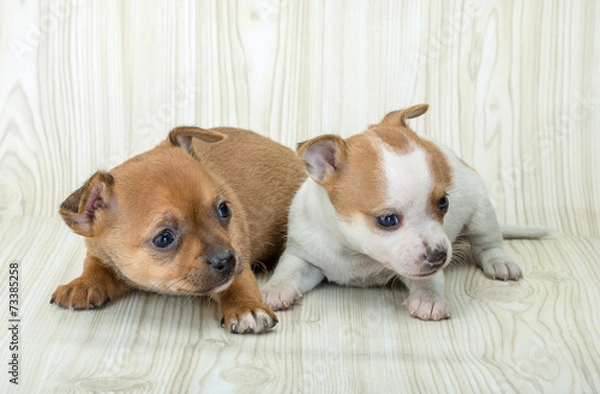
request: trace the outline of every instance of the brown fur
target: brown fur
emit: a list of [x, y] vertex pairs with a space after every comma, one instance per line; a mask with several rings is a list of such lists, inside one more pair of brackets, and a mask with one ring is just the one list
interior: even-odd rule
[[[245, 211], [250, 235], [261, 242], [252, 242], [250, 252], [252, 261], [264, 263], [269, 268], [273, 267], [284, 248], [288, 211], [294, 194], [306, 178], [306, 172], [302, 163], [292, 150], [276, 144], [267, 138], [245, 130], [229, 128], [217, 128], [213, 129], [228, 135], [229, 147], [225, 144], [203, 144], [199, 141], [194, 141], [194, 150], [198, 153], [201, 163], [212, 173], [226, 179], [228, 186], [234, 190], [242, 205], [249, 208]], [[235, 152], [230, 148], [235, 145]]]
[[[283, 248], [288, 209], [294, 194], [305, 177], [303, 166], [291, 150], [250, 131], [228, 128], [205, 130], [194, 128], [177, 128], [172, 131], [167, 140], [155, 148], [123, 163], [107, 173], [97, 172], [61, 205], [60, 214], [73, 231], [86, 237], [87, 255], [82, 276], [58, 288], [52, 297], [52, 303], [76, 309], [95, 308], [135, 288], [172, 294], [213, 295], [220, 299], [226, 326], [235, 332], [236, 320], [246, 313], [262, 310], [275, 319], [273, 312], [263, 304], [257, 284], [250, 268], [252, 263], [275, 261]], [[212, 259], [231, 251], [236, 259], [231, 270], [218, 271], [211, 264]], [[157, 248], [152, 240], [168, 228], [177, 239], [168, 248]], [[231, 218], [221, 218], [216, 208], [227, 202], [231, 212]]]

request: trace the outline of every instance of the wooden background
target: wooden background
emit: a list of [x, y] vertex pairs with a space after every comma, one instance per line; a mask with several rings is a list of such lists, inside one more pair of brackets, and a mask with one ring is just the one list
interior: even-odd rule
[[[0, 3], [0, 214], [1, 300], [8, 300], [8, 262], [20, 262], [23, 327], [23, 382], [30, 390], [69, 391], [80, 389], [199, 391], [214, 388], [312, 392], [389, 390], [434, 391], [598, 392], [600, 384], [597, 256], [600, 251], [600, 112], [600, 3], [596, 1], [340, 1], [157, 1], [25, 0]], [[429, 113], [411, 123], [417, 131], [449, 146], [483, 175], [502, 223], [545, 224], [558, 230], [556, 239], [538, 242], [508, 242], [508, 248], [525, 270], [526, 279], [514, 285], [488, 281], [474, 268], [455, 269], [447, 286], [461, 289], [450, 297], [457, 311], [452, 320], [438, 325], [413, 321], [401, 304], [406, 290], [360, 290], [323, 286], [292, 311], [280, 314], [281, 323], [273, 334], [256, 338], [231, 336], [220, 331], [215, 304], [141, 294], [95, 313], [72, 313], [46, 305], [53, 288], [79, 273], [84, 246], [57, 218], [57, 208], [64, 198], [98, 169], [108, 169], [160, 142], [174, 125], [231, 126], [249, 128], [290, 146], [321, 133], [355, 134], [390, 111], [422, 102], [431, 104]], [[1, 329], [0, 360], [8, 360], [7, 332]], [[488, 303], [504, 301], [500, 311]], [[0, 373], [0, 386], [8, 380]]]

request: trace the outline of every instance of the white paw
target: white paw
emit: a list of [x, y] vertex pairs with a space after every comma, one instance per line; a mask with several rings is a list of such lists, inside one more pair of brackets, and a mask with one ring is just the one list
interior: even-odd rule
[[502, 257], [495, 257], [481, 263], [481, 266], [486, 276], [492, 279], [497, 279], [505, 281], [510, 280], [519, 280], [523, 275], [521, 268], [507, 256]]
[[[258, 334], [266, 331], [274, 327], [279, 322], [276, 318], [271, 316], [264, 310], [259, 309], [252, 312], [247, 312], [232, 317], [227, 324], [230, 332], [239, 334], [250, 333]], [[221, 324], [225, 325], [224, 320]]]
[[282, 283], [275, 283], [269, 282], [262, 287], [261, 290], [264, 302], [267, 306], [276, 311], [280, 310], [284, 310], [290, 307], [294, 302], [302, 297], [302, 294], [293, 287], [288, 284]]
[[423, 294], [423, 292], [415, 292], [409, 296], [405, 303], [407, 306], [411, 316], [424, 320], [431, 320], [435, 321], [450, 318], [450, 310], [448, 302], [442, 297], [431, 294]]

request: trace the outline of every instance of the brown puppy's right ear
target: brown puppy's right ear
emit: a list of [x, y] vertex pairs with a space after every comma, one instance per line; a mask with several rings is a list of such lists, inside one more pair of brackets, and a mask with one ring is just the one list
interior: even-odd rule
[[326, 134], [298, 144], [297, 147], [297, 153], [304, 161], [308, 175], [316, 182], [323, 185], [332, 180], [340, 169], [345, 165], [348, 147], [346, 141], [339, 136], [331, 134]]
[[228, 137], [225, 134], [192, 126], [182, 126], [174, 128], [169, 134], [168, 139], [172, 146], [178, 146], [183, 148], [190, 154], [196, 158], [192, 145], [192, 138], [197, 138], [205, 142], [211, 143], [220, 141]]
[[81, 187], [74, 192], [61, 204], [59, 212], [66, 224], [76, 233], [86, 237], [93, 237], [103, 216], [107, 211], [112, 194], [112, 188], [114, 185], [114, 178], [110, 173], [98, 171]]

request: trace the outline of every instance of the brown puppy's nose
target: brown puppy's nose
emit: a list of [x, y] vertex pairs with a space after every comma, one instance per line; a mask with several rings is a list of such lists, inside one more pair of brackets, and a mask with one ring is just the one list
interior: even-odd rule
[[220, 251], [216, 253], [208, 259], [208, 261], [212, 268], [220, 274], [226, 275], [230, 274], [233, 269], [235, 265], [236, 260], [234, 255], [230, 250], [226, 249]]
[[426, 257], [427, 261], [430, 265], [435, 266], [442, 265], [445, 261], [447, 256], [447, 252], [445, 248], [431, 249], [428, 248], [426, 253]]

